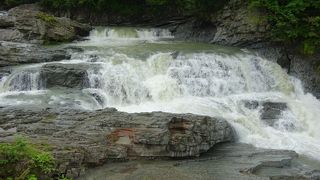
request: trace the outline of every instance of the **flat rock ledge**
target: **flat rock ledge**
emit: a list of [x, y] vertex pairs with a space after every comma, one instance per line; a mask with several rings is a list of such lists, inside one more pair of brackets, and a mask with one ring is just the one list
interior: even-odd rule
[[162, 180], [174, 179], [175, 180], [311, 180], [316, 180], [320, 178], [320, 171], [313, 169], [318, 167], [306, 162], [301, 158], [294, 151], [265, 149], [253, 147], [252, 145], [237, 143], [221, 143], [202, 155], [198, 158], [169, 161], [159, 160], [135, 160], [127, 162], [120, 162], [109, 164], [93, 169], [88, 170], [86, 174], [78, 179], [81, 180], [96, 179], [98, 180], [107, 178], [109, 180], [139, 180], [143, 179]]
[[233, 140], [233, 131], [230, 125], [224, 119], [212, 117], [189, 114], [174, 114], [161, 112], [143, 113], [131, 113], [120, 112], [112, 108], [94, 111], [41, 109], [25, 109], [7, 108], [0, 108], [0, 142], [9, 142], [13, 140], [15, 135], [21, 135], [29, 139], [35, 143], [46, 143], [52, 146], [54, 156], [56, 160], [59, 173], [65, 174], [69, 177], [78, 177], [83, 174], [88, 167], [94, 167], [102, 165], [109, 161], [121, 161], [129, 159], [143, 158], [196, 157], [212, 148], [216, 143], [227, 142]]

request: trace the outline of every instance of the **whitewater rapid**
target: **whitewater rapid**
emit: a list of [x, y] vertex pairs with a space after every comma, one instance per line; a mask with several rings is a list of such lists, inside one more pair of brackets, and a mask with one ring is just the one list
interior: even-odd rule
[[[71, 64], [85, 63], [92, 66], [87, 70], [90, 87], [82, 90], [67, 94], [63, 91], [44, 89], [39, 78], [39, 65], [24, 66], [14, 69], [12, 73], [0, 81], [0, 105], [35, 104], [42, 104], [61, 105], [71, 100], [77, 100], [78, 107], [91, 110], [109, 107], [114, 107], [121, 111], [132, 112], [142, 112], [161, 111], [177, 113], [191, 113], [203, 115], [224, 117], [233, 126], [240, 142], [252, 144], [258, 147], [278, 149], [289, 149], [319, 160], [320, 148], [320, 101], [311, 94], [304, 93], [301, 81], [288, 75], [279, 65], [250, 51], [198, 43], [177, 42], [167, 29], [123, 28], [105, 28], [101, 27], [92, 31], [87, 40], [70, 45], [84, 48], [84, 52], [72, 54], [71, 60], [59, 62]], [[254, 109], [247, 108], [243, 103], [247, 101], [270, 102], [286, 103], [288, 107], [282, 114], [276, 127], [269, 126], [261, 120], [261, 107]], [[287, 129], [289, 124], [294, 124], [294, 129]]]

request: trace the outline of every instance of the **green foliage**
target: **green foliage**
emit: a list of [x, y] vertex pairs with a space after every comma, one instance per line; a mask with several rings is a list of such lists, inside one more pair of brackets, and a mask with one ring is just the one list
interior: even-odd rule
[[251, 0], [251, 6], [257, 8], [261, 11], [266, 11], [268, 21], [271, 25], [272, 29], [272, 33], [275, 39], [282, 42], [293, 43], [298, 43], [305, 54], [312, 54], [319, 49], [320, 41], [320, 0]]
[[37, 18], [41, 19], [41, 20], [50, 24], [52, 24], [56, 22], [57, 22], [54, 16], [41, 12], [37, 14]]
[[11, 179], [18, 179], [37, 180], [37, 176], [43, 175], [44, 174], [48, 174], [54, 171], [54, 161], [53, 156], [48, 152], [41, 149], [45, 148], [42, 146], [38, 146], [31, 144], [24, 139], [18, 138], [12, 143], [4, 143], [0, 144], [0, 179], [6, 179], [4, 178]]
[[59, 177], [58, 180], [72, 180], [72, 178], [68, 178], [63, 175]]

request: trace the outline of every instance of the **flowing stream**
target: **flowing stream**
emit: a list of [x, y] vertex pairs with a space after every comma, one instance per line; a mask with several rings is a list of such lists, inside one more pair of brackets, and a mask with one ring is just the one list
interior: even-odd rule
[[[260, 147], [278, 149], [289, 149], [319, 160], [320, 148], [320, 102], [313, 95], [304, 93], [303, 88], [299, 80], [289, 76], [280, 66], [271, 60], [267, 60], [248, 50], [197, 43], [175, 41], [169, 30], [161, 29], [127, 28], [113, 28], [97, 27], [85, 41], [62, 45], [80, 47], [85, 51], [73, 53], [71, 59], [59, 62], [61, 64], [70, 64], [76, 67], [80, 65], [87, 67], [88, 87], [82, 89], [58, 88], [44, 88], [40, 72], [42, 65], [51, 63], [29, 65], [14, 67], [11, 73], [0, 80], [0, 106], [17, 105], [54, 106], [80, 108], [92, 110], [110, 107], [114, 107], [121, 111], [132, 112], [140, 112], [161, 111], [177, 113], [190, 113], [213, 116], [222, 116], [234, 126], [240, 142], [248, 143]], [[274, 126], [268, 126], [261, 118], [261, 107], [252, 109], [244, 105], [247, 101], [287, 103], [288, 109], [284, 110]]]

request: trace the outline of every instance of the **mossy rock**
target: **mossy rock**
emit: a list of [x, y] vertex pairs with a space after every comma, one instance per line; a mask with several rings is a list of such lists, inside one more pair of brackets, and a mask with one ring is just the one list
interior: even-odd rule
[[55, 17], [46, 13], [40, 12], [37, 14], [37, 18], [47, 23], [52, 24], [57, 23], [57, 21]]

